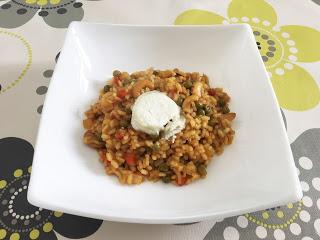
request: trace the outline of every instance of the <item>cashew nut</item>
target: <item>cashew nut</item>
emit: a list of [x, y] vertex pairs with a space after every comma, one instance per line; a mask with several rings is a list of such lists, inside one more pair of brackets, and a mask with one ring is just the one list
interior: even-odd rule
[[228, 119], [226, 120], [231, 121], [235, 119], [236, 115], [236, 113], [225, 113], [227, 114], [223, 114], [222, 117], [224, 119]]
[[201, 82], [197, 81], [197, 83], [196, 81], [193, 87], [192, 94], [200, 97], [201, 95], [202, 97], [203, 85]]
[[110, 93], [107, 93], [102, 96], [100, 103], [102, 110], [102, 111], [106, 113], [107, 112], [111, 111], [113, 108], [112, 95], [111, 91]]
[[188, 96], [184, 101], [182, 106], [183, 110], [183, 111], [187, 112], [190, 112], [191, 110], [191, 103], [198, 100], [200, 98], [196, 95], [190, 95], [192, 96]]
[[194, 81], [198, 81], [200, 78], [200, 74], [197, 72], [192, 72], [191, 75], [192, 80]]
[[84, 143], [88, 145], [93, 148], [98, 148], [96, 149], [102, 148], [104, 147], [104, 143], [98, 139], [98, 137], [91, 131], [89, 130], [85, 132], [83, 139]]
[[167, 78], [175, 76], [175, 72], [174, 72], [170, 70], [166, 70], [164, 71], [160, 71], [159, 76], [162, 78]]
[[83, 120], [83, 125], [85, 129], [89, 129], [94, 125], [94, 121], [90, 118], [86, 118], [88, 119]]
[[137, 81], [135, 85], [133, 86], [132, 91], [133, 95], [135, 98], [139, 96], [141, 94], [141, 90], [146, 87], [147, 87], [152, 90], [154, 89], [154, 85], [151, 81], [144, 79]]

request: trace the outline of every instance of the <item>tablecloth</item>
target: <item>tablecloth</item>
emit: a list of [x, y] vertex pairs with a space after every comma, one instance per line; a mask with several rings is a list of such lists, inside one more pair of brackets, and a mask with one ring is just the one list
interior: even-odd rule
[[[313, 240], [320, 239], [320, 110], [319, 104], [320, 94], [319, 86], [320, 74], [320, 1], [316, 0], [162, 0], [117, 0], [93, 1], [71, 0], [0, 0], [0, 235], [0, 239], [18, 240], [23, 239], [94, 239], [99, 240], [134, 239], [193, 239], [243, 240], [252, 239], [291, 239]], [[26, 199], [29, 177], [32, 170], [32, 159], [36, 134], [44, 100], [67, 28], [71, 21], [82, 21], [133, 24], [169, 25], [174, 24], [223, 24], [246, 23], [251, 25], [263, 60], [267, 69], [281, 108], [304, 195], [303, 199], [299, 202], [225, 219], [182, 225], [150, 225], [119, 223], [91, 219], [43, 209], [30, 205]]]

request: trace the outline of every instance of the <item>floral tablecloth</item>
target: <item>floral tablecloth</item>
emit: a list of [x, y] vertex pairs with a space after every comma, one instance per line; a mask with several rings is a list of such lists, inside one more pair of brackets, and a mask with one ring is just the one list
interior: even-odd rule
[[[209, 0], [118, 0], [92, 1], [70, 0], [0, 0], [0, 167], [0, 239], [18, 240], [23, 239], [92, 239], [101, 240], [128, 239], [132, 240], [145, 239], [192, 239], [245, 240], [250, 239], [305, 240], [320, 239], [320, 92], [319, 88], [320, 72], [320, 0], [221, 0], [217, 1]], [[222, 24], [247, 23], [251, 25], [263, 60], [268, 71], [282, 111], [304, 195], [300, 202], [230, 218], [198, 223], [179, 225], [149, 225], [117, 223], [85, 218], [39, 208], [29, 204], [26, 199], [29, 177], [32, 170], [32, 160], [36, 134], [44, 100], [55, 64], [58, 60], [65, 33], [69, 23], [74, 20], [82, 21], [134, 24], [177, 24]]]

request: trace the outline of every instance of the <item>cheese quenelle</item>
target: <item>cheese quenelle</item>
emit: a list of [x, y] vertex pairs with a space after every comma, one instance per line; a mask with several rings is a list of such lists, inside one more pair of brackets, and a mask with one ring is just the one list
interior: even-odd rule
[[144, 132], [151, 135], [157, 135], [161, 134], [165, 139], [169, 139], [172, 136], [174, 140], [174, 136], [185, 128], [186, 120], [181, 112], [181, 108], [170, 98], [165, 94], [161, 92], [157, 91], [151, 91], [142, 94], [137, 98], [132, 108], [132, 115], [131, 122], [132, 126], [135, 130]]

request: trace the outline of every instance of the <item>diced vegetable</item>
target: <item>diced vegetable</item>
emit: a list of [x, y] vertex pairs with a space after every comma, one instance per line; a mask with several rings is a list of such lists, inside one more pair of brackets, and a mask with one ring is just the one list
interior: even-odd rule
[[122, 73], [118, 70], [114, 70], [116, 71], [113, 71], [113, 76], [115, 77], [119, 77], [121, 74]]
[[215, 96], [216, 92], [215, 89], [211, 88], [208, 90], [208, 94], [211, 96]]
[[117, 94], [118, 97], [122, 99], [124, 99], [127, 93], [125, 89], [118, 89]]
[[203, 164], [202, 164], [198, 166], [197, 169], [198, 172], [201, 177], [205, 177], [207, 175], [206, 166]]
[[105, 93], [110, 91], [111, 87], [110, 85], [105, 85], [103, 89]]
[[127, 164], [131, 166], [137, 165], [136, 164], [137, 160], [135, 154], [130, 152], [129, 152], [125, 154], [124, 158]]
[[125, 134], [123, 130], [118, 130], [115, 134], [115, 138], [118, 140], [122, 140]]
[[184, 83], [184, 87], [188, 89], [192, 88], [193, 84], [191, 83], [193, 82], [189, 80]]
[[169, 97], [172, 99], [174, 99], [176, 94], [176, 90], [174, 89], [170, 90], [169, 89], [168, 96]]
[[119, 86], [121, 81], [119, 77], [113, 77], [113, 83], [117, 86]]
[[182, 186], [186, 184], [187, 180], [187, 177], [181, 177], [180, 179], [178, 178], [177, 177], [176, 182], [178, 186]]

